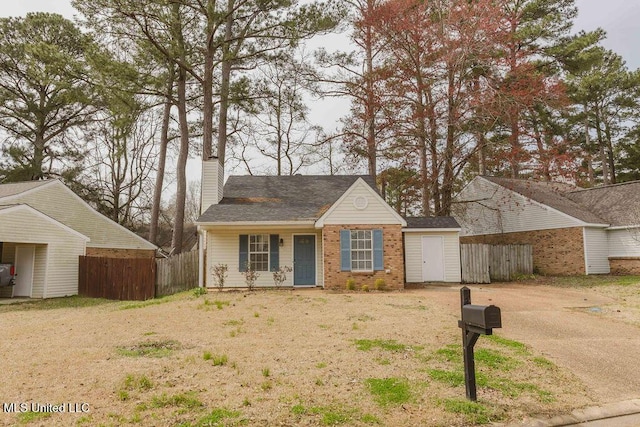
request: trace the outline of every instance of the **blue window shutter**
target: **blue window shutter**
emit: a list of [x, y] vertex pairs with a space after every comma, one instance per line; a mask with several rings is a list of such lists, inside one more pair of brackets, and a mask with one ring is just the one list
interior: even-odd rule
[[375, 229], [373, 232], [373, 250], [374, 266], [374, 270], [378, 271], [384, 269], [383, 250], [383, 230], [379, 229]]
[[275, 234], [270, 234], [270, 245], [269, 249], [270, 253], [270, 271], [274, 272], [279, 269], [279, 235]]
[[243, 272], [247, 271], [248, 257], [248, 235], [239, 235], [239, 272]]
[[341, 271], [351, 271], [351, 249], [350, 251], [351, 242], [350, 240], [351, 234], [350, 230], [340, 230], [340, 241], [341, 263]]

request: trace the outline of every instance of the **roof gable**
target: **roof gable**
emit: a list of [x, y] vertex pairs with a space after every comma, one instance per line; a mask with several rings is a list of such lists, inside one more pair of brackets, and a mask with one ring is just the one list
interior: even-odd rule
[[406, 221], [392, 208], [383, 199], [371, 186], [366, 184], [362, 178], [358, 178], [346, 192], [320, 217], [316, 223], [316, 227], [320, 228], [327, 224], [399, 224], [403, 226], [407, 225]]

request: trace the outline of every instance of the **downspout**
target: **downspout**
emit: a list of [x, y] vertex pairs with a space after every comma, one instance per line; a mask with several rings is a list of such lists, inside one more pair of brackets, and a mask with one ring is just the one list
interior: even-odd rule
[[198, 226], [198, 236], [199, 242], [198, 246], [199, 256], [198, 282], [198, 286], [202, 289], [205, 285], [205, 264], [204, 266], [205, 258], [205, 253], [206, 247], [205, 249], [206, 240], [205, 235], [206, 231], [201, 228], [201, 226]]

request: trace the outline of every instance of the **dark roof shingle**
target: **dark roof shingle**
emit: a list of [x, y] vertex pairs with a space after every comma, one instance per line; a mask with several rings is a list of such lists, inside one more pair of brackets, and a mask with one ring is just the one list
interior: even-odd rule
[[328, 208], [336, 202], [357, 179], [361, 178], [376, 191], [375, 180], [369, 176], [347, 175], [319, 176], [296, 175], [292, 176], [229, 176], [223, 190], [224, 197], [219, 204], [210, 206], [198, 220], [199, 223], [234, 222], [307, 221], [314, 221], [321, 217]]
[[640, 181], [636, 181], [584, 189], [567, 184], [550, 182], [539, 182], [520, 179], [515, 179], [496, 177], [483, 177], [488, 180], [518, 193], [533, 200], [551, 207], [566, 214], [590, 224], [607, 224], [611, 226], [631, 226], [640, 224]]
[[407, 228], [412, 229], [427, 229], [431, 228], [435, 229], [460, 228], [460, 226], [457, 221], [452, 217], [448, 216], [446, 217], [406, 217], [405, 219], [407, 222]]

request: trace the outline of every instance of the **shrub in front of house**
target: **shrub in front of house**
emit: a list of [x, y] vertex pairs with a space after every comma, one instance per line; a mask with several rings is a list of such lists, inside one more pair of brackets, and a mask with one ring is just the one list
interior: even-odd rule
[[355, 279], [351, 278], [348, 278], [346, 282], [346, 290], [355, 290], [355, 286], [356, 284]]

